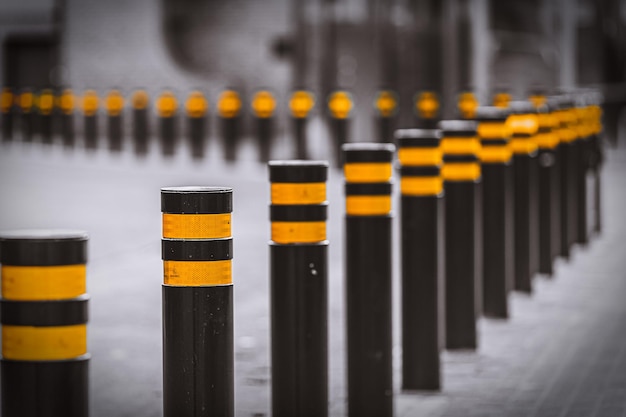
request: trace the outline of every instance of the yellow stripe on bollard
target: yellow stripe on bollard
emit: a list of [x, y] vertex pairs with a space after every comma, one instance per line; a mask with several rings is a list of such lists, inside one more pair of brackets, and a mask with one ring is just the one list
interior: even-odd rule
[[146, 108], [148, 108], [147, 107], [149, 103], [149, 97], [146, 91], [142, 90], [137, 90], [139, 91], [134, 92], [131, 98], [131, 104], [134, 109], [138, 110], [142, 110]]
[[537, 133], [539, 126], [539, 120], [536, 114], [511, 114], [508, 118], [506, 123], [511, 130], [512, 134], [522, 134], [533, 135]]
[[44, 90], [39, 96], [37, 100], [37, 106], [41, 114], [46, 115], [50, 115], [54, 108], [54, 95], [51, 90]]
[[441, 175], [445, 181], [473, 181], [480, 178], [481, 174], [480, 164], [471, 162], [467, 163], [463, 162], [454, 163], [448, 162], [443, 165], [441, 169]]
[[460, 155], [467, 154], [479, 154], [481, 149], [481, 143], [479, 138], [475, 137], [467, 138], [443, 137], [440, 143], [440, 147], [443, 153], [446, 154]]
[[493, 100], [493, 106], [501, 108], [507, 108], [512, 99], [512, 96], [508, 93], [498, 93], [494, 95]]
[[547, 100], [547, 97], [544, 95], [532, 95], [529, 97], [529, 101], [536, 107], [539, 107], [545, 104]]
[[459, 95], [457, 106], [463, 118], [470, 119], [474, 118], [476, 114], [476, 110], [479, 108], [479, 103], [474, 93], [470, 92], [464, 92]]
[[303, 90], [298, 90], [293, 93], [291, 97], [289, 102], [289, 106], [291, 113], [294, 118], [306, 118], [315, 105], [315, 98], [313, 94], [307, 91]]
[[166, 261], [164, 263], [164, 284], [176, 286], [210, 286], [232, 284], [232, 260], [206, 261]]
[[204, 95], [199, 91], [192, 91], [189, 95], [186, 101], [185, 106], [186, 111], [188, 116], [194, 118], [199, 118], [204, 117], [208, 109], [208, 103]]
[[86, 265], [80, 264], [78, 265], [43, 266], [19, 266], [5, 265], [1, 266], [2, 284], [2, 295], [5, 299], [26, 301], [66, 299], [77, 297], [86, 292]]
[[83, 96], [82, 104], [83, 112], [85, 116], [94, 116], [98, 110], [99, 106], [99, 99], [96, 92], [93, 90], [87, 90]]
[[273, 95], [268, 90], [262, 90], [257, 92], [254, 96], [252, 101], [251, 106], [256, 117], [261, 118], [269, 118], [273, 116], [276, 105], [276, 101]]
[[231, 236], [231, 213], [213, 214], [177, 214], [163, 213], [162, 218], [163, 237], [177, 239], [204, 239], [225, 238]]
[[351, 215], [384, 215], [391, 212], [392, 204], [390, 195], [346, 195], [346, 214]]
[[63, 360], [75, 358], [87, 353], [86, 339], [87, 333], [87, 328], [85, 324], [79, 325], [42, 327], [2, 325], [2, 354], [4, 359], [33, 361], [44, 360]]
[[10, 110], [13, 106], [15, 98], [14, 95], [10, 89], [6, 88], [4, 88], [0, 94], [0, 110], [4, 113], [6, 113], [10, 111]]
[[415, 101], [415, 108], [418, 116], [424, 119], [431, 119], [436, 117], [440, 107], [439, 101], [437, 95], [433, 92], [426, 91], [418, 94], [418, 95]]
[[217, 107], [218, 113], [220, 117], [225, 118], [233, 118], [238, 116], [242, 105], [241, 99], [239, 95], [236, 91], [232, 90], [224, 90], [221, 94], [218, 100]]
[[71, 115], [74, 110], [75, 104], [75, 97], [71, 89], [65, 89], [62, 93], [57, 99], [57, 105], [65, 115]]
[[166, 118], [172, 117], [176, 112], [178, 108], [178, 102], [175, 95], [170, 91], [165, 91], [157, 98], [156, 105], [157, 113], [159, 117]]
[[438, 165], [442, 164], [443, 152], [440, 148], [415, 148], [407, 147], [398, 149], [398, 158], [401, 165], [406, 166], [434, 165]]
[[271, 203], [278, 205], [307, 204], [320, 204], [326, 201], [326, 183], [271, 183]]
[[511, 127], [507, 123], [497, 122], [482, 122], [478, 124], [477, 131], [479, 137], [483, 139], [499, 139], [508, 138], [512, 135]]
[[396, 114], [398, 106], [398, 102], [397, 95], [392, 91], [388, 90], [384, 90], [379, 92], [375, 101], [374, 105], [381, 117], [390, 117]]
[[31, 111], [34, 104], [34, 94], [31, 92], [24, 92], [19, 95], [18, 100], [19, 106], [23, 113], [28, 113]]
[[531, 154], [538, 150], [538, 144], [534, 139], [528, 138], [521, 139], [517, 138], [512, 138], [509, 143], [510, 148], [514, 154]]
[[124, 106], [124, 99], [121, 93], [117, 90], [111, 90], [107, 96], [105, 100], [105, 106], [109, 115], [112, 116], [118, 116], [122, 113]]
[[314, 243], [326, 240], [326, 221], [298, 222], [285, 222], [275, 221], [271, 223], [271, 240], [280, 244], [305, 243]]
[[335, 118], [340, 119], [344, 119], [348, 118], [353, 107], [353, 102], [350, 94], [344, 91], [336, 91], [331, 94], [328, 101], [328, 108], [331, 114]]
[[400, 180], [401, 195], [410, 196], [420, 196], [439, 195], [443, 190], [443, 178], [439, 176], [429, 177], [415, 177], [403, 176]]
[[358, 183], [379, 182], [385, 182], [390, 180], [392, 176], [392, 163], [383, 162], [381, 163], [346, 163], [344, 166], [344, 173], [346, 182]]
[[491, 146], [483, 144], [482, 149], [480, 152], [480, 158], [481, 162], [488, 163], [508, 163], [511, 159], [513, 154], [512, 149], [508, 146]]

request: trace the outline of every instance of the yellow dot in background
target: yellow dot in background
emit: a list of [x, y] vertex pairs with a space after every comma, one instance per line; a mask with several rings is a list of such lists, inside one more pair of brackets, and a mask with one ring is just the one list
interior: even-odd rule
[[353, 106], [352, 100], [350, 96], [347, 92], [343, 91], [337, 91], [332, 93], [329, 99], [328, 103], [328, 107], [330, 111], [332, 116], [339, 119], [344, 119], [348, 117]]
[[242, 105], [241, 99], [239, 95], [236, 91], [232, 90], [226, 90], [221, 93], [218, 102], [217, 107], [218, 113], [221, 117], [226, 118], [232, 118], [238, 115]]
[[276, 107], [276, 100], [270, 92], [265, 90], [261, 90], [256, 93], [253, 98], [252, 103], [252, 108], [256, 116], [260, 118], [268, 118], [272, 116], [274, 111]]
[[315, 104], [315, 99], [313, 94], [307, 91], [303, 90], [298, 90], [293, 93], [291, 98], [289, 102], [289, 107], [293, 117], [298, 118], [303, 118], [307, 117], [308, 113], [312, 110]]

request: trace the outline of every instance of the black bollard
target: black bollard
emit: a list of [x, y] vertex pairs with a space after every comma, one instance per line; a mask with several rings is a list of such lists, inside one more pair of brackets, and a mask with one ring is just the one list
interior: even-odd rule
[[289, 106], [292, 118], [293, 134], [295, 141], [295, 156], [297, 159], [304, 160], [309, 159], [309, 155], [307, 145], [307, 137], [306, 133], [308, 117], [315, 104], [315, 97], [311, 92], [303, 90], [297, 90], [292, 95], [289, 102]]
[[426, 129], [435, 129], [437, 126], [440, 106], [439, 99], [436, 93], [432, 91], [423, 91], [415, 95], [415, 112], [417, 116], [417, 126]]
[[327, 214], [326, 185], [328, 166], [327, 161], [270, 161], [269, 166], [269, 176], [271, 184], [271, 201], [270, 212], [271, 224], [270, 263], [272, 385], [272, 415], [276, 417], [323, 417], [328, 415], [328, 367], [327, 290], [328, 244], [326, 237], [326, 222]]
[[353, 101], [351, 95], [345, 91], [338, 90], [333, 92], [328, 99], [328, 109], [330, 116], [330, 126], [332, 141], [333, 158], [335, 162], [335, 166], [340, 169], [343, 165], [342, 154], [342, 145], [349, 142], [349, 118], [353, 105]]
[[76, 99], [71, 89], [64, 89], [59, 97], [57, 97], [57, 106], [60, 111], [60, 131], [64, 148], [73, 148], [75, 144], [74, 116], [75, 104]]
[[208, 107], [208, 103], [203, 93], [197, 90], [191, 92], [187, 98], [185, 106], [187, 117], [187, 136], [189, 140], [192, 158], [197, 159], [201, 159], [205, 156], [206, 142], [206, 128]]
[[440, 168], [442, 164], [442, 152], [439, 145], [441, 135], [439, 130], [404, 129], [395, 131], [400, 166], [401, 212], [401, 224], [402, 340], [402, 389], [407, 390], [441, 390], [441, 368], [440, 353], [442, 345], [444, 327], [443, 304], [444, 291], [443, 278], [444, 232], [443, 215], [444, 203], [443, 180], [440, 174]]
[[36, 102], [39, 132], [41, 134], [42, 142], [46, 144], [50, 144], [53, 143], [53, 125], [52, 121], [55, 108], [54, 95], [53, 91], [49, 89], [42, 90], [36, 100]]
[[234, 391], [232, 245], [231, 229], [232, 189], [223, 187], [168, 187], [161, 189], [161, 209], [163, 213], [162, 255], [164, 270], [164, 280], [162, 288], [163, 313], [163, 417], [198, 416], [234, 417]]
[[177, 122], [178, 100], [172, 91], [168, 90], [164, 90], [157, 99], [155, 105], [158, 117], [158, 127], [160, 142], [161, 152], [164, 157], [171, 157], [176, 153], [177, 138]]
[[2, 287], [0, 306], [2, 329], [2, 358], [0, 362], [1, 388], [1, 414], [5, 417], [46, 417], [53, 416], [76, 417], [87, 417], [89, 413], [88, 400], [88, 371], [89, 355], [87, 351], [88, 296], [86, 289], [87, 235], [83, 232], [60, 230], [35, 230], [31, 231], [8, 232], [0, 235], [0, 255]]
[[140, 90], [135, 91], [131, 97], [131, 104], [133, 109], [132, 132], [134, 147], [134, 153], [138, 156], [143, 156], [147, 154], [149, 149], [149, 134], [148, 119], [150, 99], [148, 93], [144, 90], [140, 89]]
[[276, 106], [276, 101], [272, 93], [266, 90], [259, 90], [253, 97], [251, 105], [255, 118], [257, 143], [259, 151], [258, 157], [260, 162], [269, 162], [274, 133], [274, 113]]
[[242, 103], [239, 92], [229, 89], [222, 92], [218, 100], [217, 106], [218, 114], [220, 121], [220, 128], [223, 144], [225, 160], [229, 163], [235, 162], [241, 136], [240, 125], [241, 121], [240, 114]]
[[107, 133], [109, 144], [109, 150], [115, 152], [120, 152], [123, 147], [123, 113], [125, 102], [124, 98], [118, 89], [114, 89], [109, 92], [104, 101], [106, 111], [108, 120], [107, 127]]
[[457, 101], [457, 105], [459, 116], [463, 119], [468, 120], [472, 120], [475, 118], [476, 112], [479, 106], [479, 102], [476, 97], [474, 93], [469, 91], [466, 91], [459, 94]]
[[9, 141], [13, 139], [14, 119], [14, 106], [16, 99], [11, 88], [4, 87], [0, 95], [0, 123], [2, 127], [2, 139], [5, 141]]
[[439, 126], [442, 131], [441, 148], [443, 152], [443, 161], [442, 174], [446, 197], [444, 214], [445, 224], [445, 286], [446, 348], [451, 349], [476, 349], [478, 342], [476, 323], [482, 304], [482, 282], [478, 267], [483, 259], [479, 259], [477, 248], [478, 233], [476, 224], [480, 224], [478, 193], [481, 176], [479, 158], [481, 145], [477, 136], [476, 123], [471, 121], [440, 121]]
[[20, 118], [20, 126], [22, 141], [27, 142], [32, 142], [34, 131], [34, 123], [33, 110], [35, 97], [32, 91], [28, 89], [24, 89], [19, 95], [18, 99], [18, 103]]
[[575, 123], [574, 127], [577, 133], [577, 139], [575, 142], [577, 149], [577, 156], [578, 160], [575, 180], [577, 215], [577, 222], [575, 228], [575, 243], [585, 246], [589, 240], [588, 229], [587, 231], [588, 223], [587, 196], [588, 192], [587, 187], [587, 174], [590, 168], [590, 147], [591, 141], [590, 134], [587, 123], [587, 115], [585, 107], [584, 96], [581, 95], [577, 97], [576, 106], [572, 109], [575, 119]]
[[602, 185], [601, 177], [601, 173], [604, 160], [604, 155], [602, 135], [603, 130], [602, 123], [602, 111], [600, 105], [601, 98], [594, 94], [589, 110], [591, 141], [590, 147], [591, 149], [590, 166], [593, 176], [593, 212], [592, 229], [593, 233], [598, 234], [602, 232], [602, 208], [601, 189]]
[[393, 143], [396, 116], [398, 112], [398, 98], [395, 92], [388, 90], [383, 90], [379, 92], [375, 101], [376, 117], [376, 122], [378, 134], [375, 140], [380, 143]]
[[481, 141], [482, 196], [483, 258], [483, 285], [482, 289], [483, 311], [486, 316], [497, 318], [509, 318], [508, 294], [513, 289], [514, 267], [514, 217], [512, 153], [509, 144], [511, 132], [507, 124], [508, 110], [503, 107], [479, 107], [476, 116], [478, 122], [477, 131]]
[[392, 330], [392, 216], [391, 212], [392, 174], [392, 163], [395, 147], [391, 144], [355, 143], [343, 145], [346, 201], [345, 234], [346, 277], [345, 286], [346, 296], [348, 417], [391, 417], [393, 413]]
[[84, 120], [84, 130], [85, 148], [92, 150], [98, 148], [98, 119], [97, 121], [99, 107], [100, 105], [97, 93], [93, 90], [86, 90], [83, 96], [82, 105]]

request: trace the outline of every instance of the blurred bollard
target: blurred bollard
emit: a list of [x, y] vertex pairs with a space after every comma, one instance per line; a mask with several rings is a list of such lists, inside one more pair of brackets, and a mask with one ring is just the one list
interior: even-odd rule
[[437, 127], [440, 105], [438, 97], [435, 92], [428, 91], [424, 91], [417, 94], [415, 98], [415, 109], [418, 120], [418, 126], [425, 129], [434, 129]]
[[512, 153], [509, 143], [511, 131], [507, 124], [508, 110], [503, 107], [479, 107], [476, 116], [478, 122], [477, 131], [481, 141], [482, 196], [483, 258], [483, 285], [482, 289], [483, 311], [486, 316], [498, 318], [509, 318], [508, 294], [513, 289], [514, 269], [514, 214]]
[[479, 102], [473, 92], [466, 91], [459, 94], [457, 104], [459, 114], [462, 119], [471, 120], [475, 119], [476, 112], [479, 106]]
[[534, 108], [539, 108], [544, 105], [548, 104], [548, 98], [545, 93], [543, 89], [536, 89], [535, 91], [531, 92], [528, 98], [528, 100], [536, 107]]
[[274, 113], [276, 106], [276, 101], [272, 93], [266, 90], [259, 90], [253, 97], [251, 105], [254, 114], [256, 126], [256, 133], [259, 151], [259, 162], [266, 162], [270, 160], [271, 149], [274, 133]]
[[332, 148], [334, 153], [333, 157], [337, 168], [343, 167], [343, 160], [342, 145], [348, 142], [349, 134], [349, 117], [354, 104], [351, 96], [348, 92], [339, 90], [332, 93], [328, 100], [328, 108], [331, 118], [330, 120], [331, 134], [333, 142]]
[[1, 118], [0, 122], [2, 127], [2, 137], [4, 141], [8, 141], [12, 140], [13, 136], [14, 122], [14, 110], [15, 96], [11, 88], [4, 87], [0, 95], [0, 114]]
[[441, 135], [439, 130], [404, 129], [395, 131], [400, 166], [401, 212], [401, 255], [402, 279], [402, 390], [441, 390], [441, 373], [440, 352], [443, 345], [444, 319], [444, 272], [443, 268], [444, 242], [443, 206], [444, 202], [443, 181], [440, 170], [443, 161], [440, 146]]
[[168, 90], [164, 90], [158, 97], [155, 105], [158, 117], [158, 128], [162, 155], [169, 158], [175, 154], [177, 142], [177, 122], [178, 100], [172, 91]]
[[602, 224], [601, 173], [604, 160], [604, 155], [602, 135], [603, 130], [602, 121], [601, 97], [596, 92], [592, 97], [589, 109], [591, 141], [590, 148], [590, 169], [593, 175], [593, 217], [591, 229], [596, 235], [602, 232]]
[[98, 123], [97, 119], [100, 102], [96, 91], [92, 90], [88, 90], [83, 94], [82, 106], [84, 117], [84, 131], [85, 147], [88, 149], [96, 149], [98, 145]]
[[240, 114], [242, 103], [239, 93], [237, 91], [229, 89], [222, 92], [218, 100], [217, 107], [218, 114], [220, 121], [220, 130], [223, 142], [225, 160], [230, 163], [235, 162], [237, 152], [239, 145], [241, 132], [240, 127], [241, 119]]
[[515, 208], [514, 237], [515, 258], [514, 289], [528, 293], [532, 292], [532, 277], [538, 271], [539, 253], [539, 192], [537, 152], [538, 148], [536, 137], [539, 128], [537, 112], [533, 104], [527, 101], [515, 101], [510, 104], [511, 113], [507, 121], [511, 131], [510, 147], [513, 153], [514, 201]]
[[149, 137], [148, 119], [150, 98], [146, 91], [141, 89], [135, 91], [131, 97], [131, 104], [133, 109], [132, 132], [135, 154], [142, 157], [148, 153]]
[[378, 134], [376, 140], [380, 143], [393, 143], [396, 116], [398, 112], [398, 98], [395, 92], [388, 90], [381, 90], [378, 94], [374, 104], [376, 109]]
[[41, 91], [36, 101], [36, 104], [39, 129], [43, 143], [50, 144], [53, 142], [53, 137], [52, 120], [55, 107], [53, 90], [46, 89]]
[[392, 163], [395, 147], [391, 144], [355, 143], [343, 145], [346, 201], [345, 234], [345, 288], [346, 296], [348, 417], [391, 417], [393, 413], [392, 329], [392, 204], [391, 200], [392, 186]]
[[326, 185], [328, 166], [327, 161], [271, 161], [268, 166], [271, 185], [271, 197], [270, 216], [271, 222], [270, 265], [272, 386], [272, 415], [276, 417], [308, 416], [323, 417], [328, 415], [328, 313], [327, 290], [328, 244], [326, 237], [327, 204], [326, 197]]
[[105, 106], [108, 116], [108, 130], [109, 150], [116, 152], [122, 151], [123, 145], [123, 118], [122, 116], [125, 103], [122, 95], [119, 90], [115, 89], [110, 91], [105, 99]]
[[63, 146], [66, 148], [73, 148], [75, 144], [74, 114], [75, 106], [75, 97], [71, 89], [64, 89], [61, 94], [57, 98], [57, 106], [60, 111], [60, 127]]
[[233, 299], [231, 218], [232, 206], [232, 189], [224, 187], [167, 187], [161, 189], [161, 203], [163, 236], [162, 243], [162, 255], [164, 270], [162, 292], [163, 314], [163, 417], [198, 416], [234, 417]]
[[18, 105], [20, 112], [20, 124], [22, 139], [25, 142], [31, 142], [33, 137], [34, 129], [33, 109], [34, 105], [34, 95], [32, 91], [26, 88], [25, 90], [21, 91], [18, 97]]
[[207, 121], [208, 103], [204, 94], [197, 90], [191, 92], [187, 98], [185, 105], [185, 109], [187, 114], [188, 130], [187, 134], [189, 139], [192, 158], [197, 159], [201, 159], [205, 156]]
[[442, 134], [441, 146], [444, 163], [441, 172], [444, 182], [445, 196], [445, 288], [446, 348], [451, 349], [476, 349], [478, 342], [476, 323], [479, 314], [482, 309], [482, 281], [480, 267], [482, 261], [478, 247], [482, 247], [479, 237], [481, 234], [477, 229], [482, 220], [479, 210], [479, 187], [481, 179], [481, 169], [479, 161], [481, 146], [477, 133], [476, 123], [472, 121], [446, 120], [439, 123]]
[[289, 106], [292, 118], [295, 141], [295, 150], [296, 158], [300, 160], [305, 160], [309, 158], [307, 143], [307, 138], [306, 131], [308, 118], [311, 111], [315, 105], [315, 97], [311, 92], [303, 90], [297, 90], [292, 95], [289, 102]]
[[9, 231], [0, 235], [2, 295], [0, 302], [2, 330], [1, 389], [1, 414], [5, 417], [47, 417], [51, 416], [88, 417], [88, 365], [90, 356], [87, 352], [88, 296], [86, 290], [87, 235], [82, 232], [58, 230]]
[[576, 188], [577, 221], [575, 229], [575, 243], [582, 245], [586, 245], [589, 240], [589, 236], [587, 228], [588, 224], [587, 197], [587, 176], [590, 166], [590, 151], [591, 135], [587, 123], [587, 115], [585, 107], [585, 98], [582, 94], [578, 94], [575, 106], [572, 110], [575, 117], [575, 129], [577, 133], [576, 147], [577, 147], [578, 164], [576, 175]]
[[512, 97], [510, 93], [506, 91], [501, 91], [493, 95], [492, 105], [495, 107], [502, 108], [507, 108], [512, 100]]

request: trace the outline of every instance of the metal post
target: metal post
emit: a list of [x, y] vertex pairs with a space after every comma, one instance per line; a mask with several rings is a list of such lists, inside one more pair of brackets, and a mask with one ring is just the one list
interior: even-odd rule
[[443, 278], [444, 232], [443, 215], [444, 203], [443, 180], [440, 174], [442, 159], [442, 152], [439, 146], [441, 135], [439, 130], [404, 129], [395, 131], [400, 166], [401, 212], [401, 223], [402, 341], [402, 389], [407, 390], [441, 390], [441, 365], [440, 356], [444, 329], [443, 304], [444, 291]]
[[164, 90], [158, 98], [155, 105], [158, 117], [160, 142], [162, 155], [169, 158], [175, 154], [177, 142], [176, 119], [178, 108], [178, 101], [173, 92], [169, 90]]
[[218, 100], [217, 107], [220, 124], [221, 134], [223, 141], [224, 152], [225, 160], [230, 163], [235, 162], [239, 143], [240, 131], [239, 127], [240, 121], [239, 115], [242, 104], [239, 93], [233, 90], [224, 90], [221, 94]]
[[476, 116], [478, 122], [477, 131], [481, 141], [482, 148], [480, 154], [482, 174], [482, 221], [484, 246], [482, 252], [484, 269], [482, 293], [483, 297], [483, 310], [486, 316], [498, 318], [509, 318], [508, 294], [513, 288], [514, 260], [514, 219], [512, 151], [509, 145], [511, 130], [507, 124], [508, 110], [500, 107], [479, 107]]
[[208, 103], [203, 93], [197, 90], [191, 92], [187, 98], [185, 106], [187, 117], [187, 134], [191, 150], [192, 159], [201, 159], [205, 156], [206, 140], [206, 130]]
[[0, 413], [5, 417], [45, 417], [49, 416], [84, 417], [89, 415], [88, 398], [88, 371], [89, 355], [87, 351], [88, 296], [86, 289], [87, 236], [84, 232], [59, 230], [34, 230], [3, 233], [0, 237], [0, 255], [2, 286], [2, 298], [0, 304], [2, 331], [2, 358], [0, 362], [1, 388]]
[[16, 99], [11, 88], [4, 87], [0, 95], [0, 114], [1, 118], [0, 122], [2, 127], [2, 139], [5, 141], [9, 141], [13, 139], [14, 119], [14, 111], [15, 109], [14, 104]]
[[296, 158], [302, 160], [308, 159], [307, 138], [306, 132], [308, 117], [315, 104], [315, 98], [311, 92], [303, 90], [297, 90], [292, 95], [289, 102], [289, 106], [292, 118], [295, 141], [295, 150]]
[[88, 149], [96, 149], [98, 145], [98, 126], [97, 119], [99, 107], [100, 105], [97, 93], [93, 90], [88, 90], [84, 92], [82, 100], [82, 107], [84, 118], [84, 131], [85, 147]]
[[327, 214], [326, 187], [328, 165], [327, 161], [270, 161], [269, 166], [269, 177], [271, 184], [271, 204], [270, 208], [271, 228], [270, 254], [271, 306], [272, 403], [272, 415], [276, 417], [310, 416], [324, 417], [328, 415], [328, 361], [327, 296], [328, 242], [326, 238], [326, 224]]
[[395, 148], [392, 144], [355, 143], [342, 145], [344, 164], [346, 203], [345, 233], [347, 336], [347, 361], [348, 417], [391, 417], [393, 413], [392, 330], [392, 216], [391, 212], [392, 174], [392, 161]]
[[163, 215], [162, 257], [164, 264], [164, 280], [162, 288], [163, 313], [163, 417], [195, 416], [211, 416], [230, 417], [234, 416], [233, 327], [232, 242], [231, 231], [232, 189], [223, 187], [169, 187], [161, 189], [161, 208]]
[[274, 119], [273, 117], [276, 106], [276, 101], [272, 93], [266, 90], [260, 90], [254, 95], [251, 106], [256, 119], [256, 125], [259, 153], [258, 157], [260, 162], [266, 162], [270, 160], [271, 149], [274, 133]]
[[149, 140], [148, 116], [149, 96], [145, 90], [136, 90], [131, 97], [131, 103], [133, 110], [132, 131], [134, 146], [134, 151], [136, 155], [142, 156], [148, 153]]
[[333, 144], [332, 143], [333, 154], [333, 158], [335, 162], [335, 166], [339, 168], [343, 166], [342, 154], [342, 145], [348, 142], [349, 130], [349, 119], [350, 113], [353, 107], [353, 100], [348, 92], [339, 90], [334, 92], [329, 96], [328, 103], [328, 109], [331, 117], [330, 122]]
[[121, 93], [118, 90], [114, 89], [110, 91], [105, 99], [105, 105], [108, 117], [108, 129], [109, 150], [117, 152], [121, 151], [123, 146], [123, 136], [122, 127], [123, 119], [122, 115], [124, 107], [124, 99]]
[[65, 148], [73, 148], [75, 144], [74, 114], [76, 98], [71, 89], [65, 89], [63, 91], [58, 99], [59, 101], [58, 106], [61, 112], [60, 118], [62, 142]]

